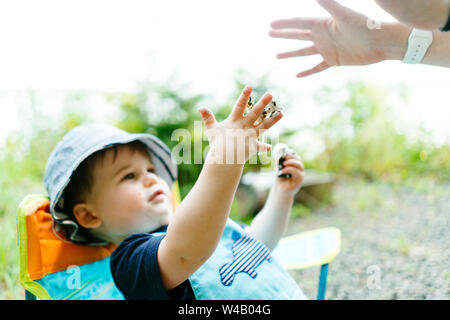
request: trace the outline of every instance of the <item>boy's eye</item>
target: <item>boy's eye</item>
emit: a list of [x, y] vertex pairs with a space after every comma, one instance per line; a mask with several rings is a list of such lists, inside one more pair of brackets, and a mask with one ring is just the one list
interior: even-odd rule
[[127, 176], [126, 174], [122, 180], [127, 180], [134, 179], [135, 176], [134, 173], [128, 173]]
[[146, 171], [153, 173], [155, 173], [155, 168], [151, 167], [153, 168], [150, 168]]

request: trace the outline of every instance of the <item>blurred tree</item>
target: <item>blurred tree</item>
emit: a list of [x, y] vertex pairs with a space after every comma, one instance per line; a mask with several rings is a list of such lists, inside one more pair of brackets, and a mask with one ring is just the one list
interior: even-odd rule
[[[449, 147], [442, 147], [440, 152], [430, 152], [434, 147], [430, 144], [429, 133], [420, 128], [416, 129], [422, 131], [421, 140], [412, 140], [404, 133], [399, 132], [395, 124], [395, 119], [390, 115], [389, 94], [404, 99], [408, 97], [404, 91], [389, 90], [359, 81], [347, 83], [342, 90], [333, 90], [324, 87], [316, 93], [315, 98], [318, 106], [326, 105], [328, 109], [328, 114], [314, 129], [324, 143], [324, 151], [308, 165], [326, 171], [332, 171], [345, 174], [355, 174], [360, 175], [370, 180], [379, 179], [387, 179], [399, 181], [416, 174], [436, 174], [434, 167], [440, 172], [440, 178], [447, 176], [442, 165], [444, 159], [436, 160], [443, 157], [449, 162], [448, 151]], [[334, 93], [338, 91], [346, 92], [345, 96], [339, 96]]]

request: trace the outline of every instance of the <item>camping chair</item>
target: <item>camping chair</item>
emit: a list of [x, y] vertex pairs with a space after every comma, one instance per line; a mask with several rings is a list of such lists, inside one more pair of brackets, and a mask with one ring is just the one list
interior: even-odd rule
[[[112, 244], [105, 246], [85, 246], [62, 241], [53, 233], [51, 216], [49, 212], [49, 201], [48, 197], [36, 195], [28, 195], [21, 203], [18, 209], [17, 218], [20, 270], [20, 282], [25, 290], [25, 300], [69, 299], [79, 300], [90, 299], [114, 300], [125, 299], [115, 285], [109, 267], [109, 258], [116, 245]], [[325, 294], [328, 263], [339, 253], [340, 237], [339, 230], [330, 228], [295, 235], [281, 240], [274, 253], [286, 268], [291, 269], [305, 268], [315, 265], [322, 265], [319, 284], [319, 292], [318, 299], [324, 299]], [[178, 184], [175, 183], [172, 192], [173, 205], [175, 209], [180, 201]]]
[[326, 285], [328, 272], [328, 264], [339, 254], [341, 234], [339, 229], [332, 227], [328, 228], [317, 229], [288, 236], [281, 239], [271, 254], [288, 270], [297, 270], [320, 266], [320, 271], [317, 298], [317, 300], [325, 300]]

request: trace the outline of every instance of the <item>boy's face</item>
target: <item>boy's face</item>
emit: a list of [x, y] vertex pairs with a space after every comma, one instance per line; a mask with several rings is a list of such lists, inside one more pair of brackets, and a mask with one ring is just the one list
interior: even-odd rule
[[106, 237], [113, 239], [119, 239], [135, 233], [152, 231], [163, 225], [168, 224], [170, 215], [172, 211], [171, 192], [166, 182], [155, 174], [154, 167], [148, 154], [140, 150], [133, 151], [128, 145], [118, 146], [115, 159], [113, 150], [106, 151], [103, 161], [96, 162], [93, 169], [93, 182], [92, 191], [88, 198], [93, 212], [102, 222], [97, 231]]

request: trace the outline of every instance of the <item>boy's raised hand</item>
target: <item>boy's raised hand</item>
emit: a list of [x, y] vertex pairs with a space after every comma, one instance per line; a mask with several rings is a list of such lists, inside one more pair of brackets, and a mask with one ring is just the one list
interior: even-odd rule
[[257, 152], [267, 152], [271, 150], [271, 146], [257, 140], [261, 133], [271, 127], [282, 118], [281, 111], [277, 116], [269, 118], [259, 123], [256, 123], [265, 108], [272, 100], [272, 95], [266, 93], [245, 116], [248, 101], [252, 91], [252, 87], [246, 87], [242, 92], [229, 116], [223, 122], [217, 122], [212, 112], [205, 108], [198, 108], [206, 128], [206, 132], [210, 145], [210, 151], [212, 154], [212, 162], [224, 164], [244, 164], [251, 156]]

